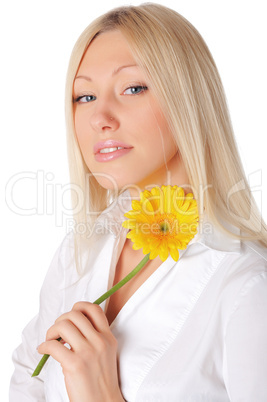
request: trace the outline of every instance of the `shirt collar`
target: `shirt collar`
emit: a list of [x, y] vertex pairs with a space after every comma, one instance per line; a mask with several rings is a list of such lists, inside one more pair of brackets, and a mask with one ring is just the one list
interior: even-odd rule
[[[240, 235], [240, 230], [236, 227], [229, 223], [224, 221], [221, 222], [223, 229], [216, 225], [216, 226], [209, 220], [207, 215], [205, 213], [198, 227], [198, 232], [188, 245], [192, 245], [197, 243], [214, 250], [233, 253], [234, 252], [239, 253], [241, 248], [241, 241], [237, 238], [232, 237], [230, 233], [236, 235]], [[96, 224], [96, 230], [100, 228], [106, 233], [110, 233], [115, 237], [119, 236], [125, 230], [122, 226], [122, 222], [126, 219], [123, 215], [131, 209], [131, 199], [130, 192], [126, 190], [116, 198], [110, 206], [105, 210], [101, 214], [97, 219]], [[224, 227], [226, 231], [223, 230]]]
[[199, 243], [206, 247], [216, 250], [225, 252], [236, 253], [234, 252], [240, 253], [241, 245], [240, 239], [233, 237], [231, 234], [239, 236], [240, 234], [240, 229], [229, 223], [225, 221], [221, 221], [221, 226], [215, 225], [209, 220], [207, 215], [204, 214], [202, 222], [199, 223], [197, 235], [194, 238], [189, 244]]

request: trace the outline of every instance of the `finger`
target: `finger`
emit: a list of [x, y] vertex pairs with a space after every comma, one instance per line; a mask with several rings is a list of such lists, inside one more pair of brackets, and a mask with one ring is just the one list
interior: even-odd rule
[[[66, 313], [61, 316], [56, 320], [55, 325], [60, 325], [58, 324], [62, 323], [67, 326], [65, 322], [66, 321], [70, 322], [70, 323], [76, 327], [83, 337], [89, 341], [93, 342], [96, 341], [99, 334], [94, 327], [90, 321], [87, 316], [85, 316], [81, 311], [77, 311], [73, 310], [67, 313]], [[56, 332], [59, 331], [58, 327], [57, 327], [47, 333], [48, 340], [49, 339], [54, 339]]]
[[105, 333], [109, 333], [111, 332], [107, 318], [105, 314], [100, 306], [92, 303], [86, 302], [79, 302], [75, 304], [74, 305], [72, 310], [75, 311], [79, 311], [83, 313], [90, 321], [95, 329], [99, 332], [104, 334]]
[[71, 362], [72, 356], [72, 352], [60, 342], [56, 340], [49, 340], [39, 345], [38, 349], [38, 353], [42, 354], [46, 354], [50, 355], [56, 360], [63, 365], [72, 363]]
[[[51, 341], [56, 339], [60, 337], [66, 343], [68, 343], [73, 351], [77, 351], [89, 346], [88, 344], [88, 340], [76, 325], [71, 321], [67, 319], [62, 319], [57, 322], [47, 331], [47, 335], [46, 337], [47, 341]], [[95, 331], [90, 323], [87, 318], [83, 316], [83, 321], [86, 321], [87, 327], [91, 328], [91, 332], [89, 333], [89, 337], [93, 335], [91, 334]]]

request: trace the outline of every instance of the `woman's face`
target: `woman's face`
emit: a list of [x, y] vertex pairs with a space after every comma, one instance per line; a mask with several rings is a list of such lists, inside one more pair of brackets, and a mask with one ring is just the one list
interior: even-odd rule
[[122, 33], [118, 31], [111, 31], [99, 35], [90, 45], [84, 57], [77, 73], [74, 85], [74, 107], [75, 129], [80, 148], [86, 164], [101, 186], [111, 189], [115, 186], [120, 189], [127, 187], [132, 190], [138, 186], [140, 191], [148, 186], [165, 184], [167, 171], [173, 172], [184, 171], [177, 153], [177, 149], [166, 120], [161, 111], [158, 100], [150, 87], [150, 83], [137, 64]]

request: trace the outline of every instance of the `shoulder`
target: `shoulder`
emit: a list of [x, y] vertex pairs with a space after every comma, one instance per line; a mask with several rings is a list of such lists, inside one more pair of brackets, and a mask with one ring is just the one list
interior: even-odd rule
[[258, 293], [258, 296], [267, 299], [267, 249], [256, 242], [242, 242], [241, 246], [240, 257], [236, 264], [237, 272], [242, 280], [242, 287], [239, 292], [239, 297], [244, 297], [249, 295], [249, 293], [253, 294]]
[[229, 287], [232, 286], [232, 294], [227, 293], [226, 295], [231, 297], [224, 298], [224, 308], [227, 304], [227, 314], [224, 323], [224, 371], [226, 384], [227, 388], [234, 399], [253, 400], [253, 396], [257, 395], [257, 400], [262, 400], [261, 397], [266, 394], [266, 380], [267, 368], [266, 359], [263, 359], [267, 351], [267, 323], [266, 319], [267, 303], [267, 272], [266, 249], [257, 243], [243, 242], [240, 252], [240, 257], [235, 264], [235, 267]]
[[195, 242], [209, 250], [211, 254], [217, 255], [221, 257], [221, 266], [225, 276], [238, 277], [248, 277], [255, 275], [260, 272], [266, 272], [267, 266], [267, 248], [262, 245], [258, 242], [248, 241], [243, 241], [240, 230], [234, 226], [228, 223], [223, 225], [225, 230], [218, 226], [213, 224], [206, 219], [205, 225], [208, 225], [208, 230], [205, 231], [205, 226], [204, 227]]
[[249, 242], [241, 242], [240, 248], [239, 252], [233, 253], [226, 253], [223, 263], [220, 270], [221, 283], [223, 288], [222, 295], [222, 306], [228, 321], [234, 318], [238, 311], [243, 311], [243, 315], [250, 314], [258, 315], [260, 312], [259, 305], [267, 307], [267, 270], [266, 249], [257, 243]]
[[243, 252], [247, 255], [255, 258], [261, 260], [266, 266], [267, 264], [267, 248], [263, 246], [259, 243], [255, 242], [251, 242], [247, 241], [249, 242], [244, 242], [242, 243], [243, 247]]
[[228, 263], [229, 265], [227, 270], [229, 275], [232, 279], [236, 278], [241, 284], [253, 280], [253, 278], [260, 276], [264, 277], [267, 273], [267, 262], [266, 249], [258, 243], [254, 242], [240, 242], [240, 248], [238, 252], [226, 254], [225, 262], [226, 266]]
[[54, 289], [60, 289], [65, 287], [66, 273], [73, 271], [73, 268], [75, 268], [75, 244], [73, 232], [69, 232], [63, 239], [57, 248], [54, 254], [46, 275], [41, 291], [41, 295], [45, 293], [50, 293], [54, 287]]
[[241, 304], [245, 297], [250, 297], [254, 298], [254, 294], [258, 292], [259, 297], [263, 298], [267, 297], [267, 249], [258, 242], [243, 241], [238, 238], [240, 235], [234, 227], [228, 228], [232, 233], [238, 236], [234, 237], [214, 225], [210, 225], [212, 230], [207, 231], [201, 234], [195, 242], [198, 246], [198, 250], [201, 250], [201, 246], [206, 253], [205, 264], [212, 264], [212, 261], [217, 261], [218, 263], [211, 282], [213, 291], [216, 291], [221, 303], [222, 308], [225, 313], [225, 317], [229, 317], [237, 305]]
[[227, 281], [235, 288], [237, 293], [244, 292], [246, 288], [248, 290], [255, 285], [262, 282], [266, 287], [267, 271], [267, 265], [266, 248], [255, 242], [242, 242], [241, 240], [239, 250], [235, 253], [226, 253], [224, 261], [224, 268], [226, 272]]

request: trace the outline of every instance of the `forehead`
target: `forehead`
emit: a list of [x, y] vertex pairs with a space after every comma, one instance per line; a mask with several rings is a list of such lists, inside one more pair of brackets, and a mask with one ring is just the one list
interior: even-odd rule
[[135, 59], [132, 53], [129, 45], [126, 39], [120, 31], [116, 30], [102, 33], [95, 38], [91, 43], [85, 53], [82, 61], [78, 70], [77, 75], [85, 73], [89, 70], [93, 72], [100, 72], [106, 69], [115, 68], [120, 65], [127, 64], [137, 64]]

